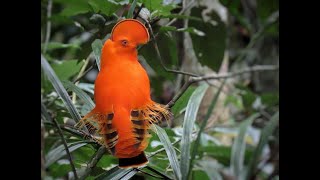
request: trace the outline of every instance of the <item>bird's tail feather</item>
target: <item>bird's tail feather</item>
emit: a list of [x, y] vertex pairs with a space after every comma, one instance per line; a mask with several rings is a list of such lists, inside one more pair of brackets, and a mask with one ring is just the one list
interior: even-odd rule
[[148, 163], [148, 161], [147, 157], [146, 157], [144, 152], [142, 152], [137, 156], [129, 158], [119, 158], [119, 167], [124, 169], [131, 168], [136, 168], [144, 165]]

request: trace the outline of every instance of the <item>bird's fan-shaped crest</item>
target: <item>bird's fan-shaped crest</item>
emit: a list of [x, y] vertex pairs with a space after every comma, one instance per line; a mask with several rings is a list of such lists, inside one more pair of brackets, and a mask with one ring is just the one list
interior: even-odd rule
[[148, 30], [145, 26], [144, 24], [143, 24], [139, 21], [135, 19], [126, 19], [119, 21], [113, 28], [111, 34], [111, 40], [114, 41], [118, 40], [124, 36], [129, 36], [130, 40], [135, 42], [139, 44], [146, 44], [149, 40], [150, 38]]

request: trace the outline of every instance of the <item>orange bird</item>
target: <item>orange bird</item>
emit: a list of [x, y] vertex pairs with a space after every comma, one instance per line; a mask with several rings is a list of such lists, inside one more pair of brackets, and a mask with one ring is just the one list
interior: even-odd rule
[[101, 144], [105, 145], [112, 154], [119, 159], [119, 167], [123, 168], [138, 167], [148, 163], [144, 151], [148, 145], [148, 140], [150, 136], [148, 130], [151, 124], [159, 122], [163, 119], [169, 119], [170, 113], [166, 107], [151, 100], [150, 93], [150, 84], [148, 76], [145, 70], [138, 61], [137, 52], [137, 46], [141, 44], [146, 44], [149, 40], [149, 34], [147, 29], [140, 21], [133, 19], [126, 19], [120, 21], [113, 27], [110, 38], [104, 44], [101, 55], [101, 69], [95, 81], [94, 97], [96, 104], [94, 109], [81, 119], [80, 126], [86, 125], [99, 134]]

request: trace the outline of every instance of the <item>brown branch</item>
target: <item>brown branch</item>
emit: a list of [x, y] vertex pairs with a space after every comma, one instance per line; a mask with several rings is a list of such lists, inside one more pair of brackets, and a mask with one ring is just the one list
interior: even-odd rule
[[106, 152], [107, 150], [105, 146], [101, 146], [93, 156], [90, 162], [87, 166], [87, 167], [84, 172], [84, 173], [80, 179], [81, 180], [85, 179], [92, 171], [93, 169], [102, 157]]
[[257, 65], [250, 68], [242, 70], [242, 71], [233, 72], [225, 74], [219, 75], [209, 75], [198, 77], [190, 77], [190, 79], [184, 84], [180, 90], [174, 97], [166, 106], [167, 107], [172, 107], [175, 103], [182, 95], [188, 88], [191, 84], [201, 81], [212, 80], [224, 79], [233, 77], [241, 75], [246, 73], [250, 73], [260, 71], [271, 71], [278, 70], [279, 68], [279, 66], [269, 65]]
[[257, 65], [250, 68], [242, 70], [243, 71], [234, 72], [226, 74], [218, 75], [211, 75], [199, 77], [190, 78], [193, 80], [191, 81], [197, 82], [205, 80], [211, 80], [220, 79], [224, 79], [233, 77], [238, 76], [243, 74], [248, 73], [259, 71], [271, 71], [278, 70], [279, 68], [279, 66], [269, 65]]

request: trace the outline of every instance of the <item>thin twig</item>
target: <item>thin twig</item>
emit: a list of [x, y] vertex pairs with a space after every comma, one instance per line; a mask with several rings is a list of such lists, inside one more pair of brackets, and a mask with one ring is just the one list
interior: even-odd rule
[[210, 75], [198, 77], [190, 77], [189, 79], [183, 86], [180, 90], [174, 97], [166, 106], [167, 107], [172, 107], [175, 103], [182, 95], [187, 89], [191, 84], [201, 81], [210, 80], [224, 79], [233, 77], [238, 76], [243, 74], [248, 73], [259, 71], [271, 71], [278, 70], [279, 68], [279, 66], [269, 65], [257, 65], [250, 68], [242, 70], [242, 71], [233, 72], [225, 74], [219, 75]]
[[47, 46], [50, 38], [51, 30], [51, 19], [50, 21], [51, 16], [52, 4], [52, 0], [48, 0], [47, 11], [47, 17], [46, 32], [45, 42], [44, 44], [43, 53], [44, 55], [47, 49]]
[[220, 75], [209, 75], [200, 77], [196, 77], [190, 78], [193, 80], [191, 81], [197, 82], [205, 80], [223, 79], [229, 78], [241, 75], [247, 73], [248, 73], [259, 71], [271, 71], [278, 70], [279, 68], [279, 66], [273, 65], [257, 65], [250, 68], [245, 69], [241, 71], [234, 72]]
[[[184, 12], [192, 7], [193, 7], [193, 6], [195, 2], [195, 0], [192, 1], [178, 13], [178, 15], [182, 15]], [[169, 26], [175, 22], [178, 18], [175, 18], [170, 21], [170, 22], [165, 25], [165, 26]]]
[[[96, 141], [92, 136], [92, 135], [87, 133], [84, 131], [80, 129], [78, 129], [72, 126], [66, 125], [59, 125], [61, 129], [62, 130], [67, 132], [71, 134], [82, 138], [85, 137], [89, 137], [90, 139], [90, 143], [94, 143], [98, 145], [100, 145], [100, 144], [96, 142]], [[49, 125], [54, 126], [54, 124], [50, 122], [44, 122], [44, 123]]]
[[[84, 64], [81, 69], [76, 79], [80, 79], [80, 78], [84, 72], [86, 68], [90, 61], [91, 55], [93, 53], [90, 53], [84, 63]], [[76, 101], [76, 93], [74, 92], [72, 92], [72, 101], [75, 105]], [[76, 85], [77, 85], [80, 83], [76, 81], [75, 84]]]
[[135, 14], [133, 18], [134, 19], [136, 19], [138, 16], [140, 12], [144, 6], [144, 4], [142, 4], [139, 8], [137, 12]]
[[87, 167], [84, 172], [84, 173], [80, 179], [81, 180], [85, 179], [92, 171], [93, 169], [102, 157], [106, 152], [107, 150], [105, 146], [101, 146], [93, 156], [90, 162], [87, 166]]
[[92, 65], [84, 72], [73, 81], [73, 83], [76, 83], [82, 78], [95, 67], [95, 64]]
[[279, 11], [275, 11], [277, 12], [272, 13], [267, 19], [265, 23], [252, 37], [249, 43], [240, 54], [234, 62], [238, 62], [242, 60], [246, 57], [246, 52], [254, 46], [254, 45], [257, 41], [262, 35], [265, 30], [278, 20], [279, 16]]
[[150, 33], [152, 37], [154, 46], [157, 54], [158, 58], [160, 61], [161, 66], [163, 67], [165, 71], [173, 73], [186, 75], [194, 77], [198, 77], [199, 75], [193, 73], [180, 71], [176, 70], [169, 69], [165, 66], [161, 57], [161, 55], [157, 44], [156, 39], [153, 32], [149, 22], [146, 21], [146, 23], [148, 26]]
[[68, 147], [67, 143], [64, 137], [61, 129], [58, 123], [55, 118], [51, 118], [47, 112], [46, 108], [45, 107], [41, 101], [41, 108], [43, 113], [45, 113], [45, 118], [46, 116], [47, 120], [53, 122], [56, 127], [63, 143], [65, 149], [73, 172], [75, 179], [79, 179], [78, 178], [74, 164], [72, 159], [71, 154]]

